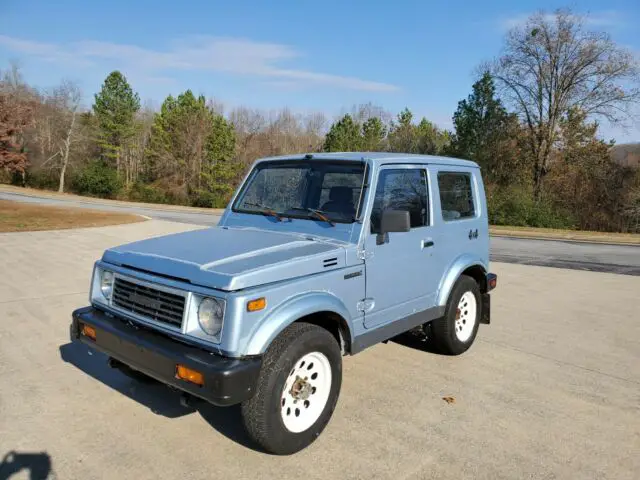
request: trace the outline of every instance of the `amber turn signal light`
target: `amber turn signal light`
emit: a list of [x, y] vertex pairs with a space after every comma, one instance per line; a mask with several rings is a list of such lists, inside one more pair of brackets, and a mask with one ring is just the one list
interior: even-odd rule
[[204, 385], [204, 379], [201, 373], [197, 371], [180, 364], [176, 365], [176, 377], [181, 379], [201, 386]]
[[84, 324], [82, 326], [82, 334], [87, 337], [90, 338], [95, 341], [96, 339], [96, 331], [94, 327]]
[[252, 312], [263, 310], [266, 306], [266, 297], [262, 297], [257, 299], [252, 300], [247, 303], [247, 311]]

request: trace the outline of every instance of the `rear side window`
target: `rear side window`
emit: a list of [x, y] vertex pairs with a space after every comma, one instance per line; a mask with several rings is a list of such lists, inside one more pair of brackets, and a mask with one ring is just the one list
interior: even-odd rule
[[380, 233], [380, 224], [382, 213], [385, 209], [405, 210], [410, 213], [411, 229], [429, 225], [428, 193], [426, 171], [422, 169], [385, 169], [380, 172], [375, 194], [373, 209], [371, 215], [371, 233]]
[[471, 174], [462, 172], [439, 172], [437, 177], [440, 195], [442, 213], [443, 219], [447, 221], [456, 220], [474, 217], [476, 213], [472, 188]]

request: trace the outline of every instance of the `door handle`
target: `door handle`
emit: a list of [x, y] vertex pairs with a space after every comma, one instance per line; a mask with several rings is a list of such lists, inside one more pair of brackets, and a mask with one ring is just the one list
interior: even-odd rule
[[433, 247], [434, 245], [434, 241], [430, 239], [424, 239], [426, 240], [422, 240], [422, 249], [427, 248]]

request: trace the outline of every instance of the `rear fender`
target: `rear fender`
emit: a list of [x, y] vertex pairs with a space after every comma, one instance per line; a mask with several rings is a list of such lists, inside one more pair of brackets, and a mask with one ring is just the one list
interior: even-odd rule
[[480, 266], [487, 273], [487, 266], [479, 257], [468, 254], [463, 254], [454, 260], [448, 269], [446, 274], [441, 281], [438, 291], [437, 304], [439, 306], [446, 306], [447, 301], [452, 290], [456, 282], [462, 273], [467, 269], [474, 266]]

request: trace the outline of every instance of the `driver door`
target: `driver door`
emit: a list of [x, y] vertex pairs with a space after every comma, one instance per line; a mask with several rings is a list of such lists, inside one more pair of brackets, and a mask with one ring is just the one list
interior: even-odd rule
[[[366, 295], [369, 308], [365, 314], [365, 328], [371, 328], [403, 318], [433, 306], [435, 295], [435, 288], [427, 282], [429, 259], [429, 252], [434, 245], [431, 238], [429, 192], [426, 166], [415, 166], [390, 165], [381, 168], [378, 175], [373, 207], [370, 219], [370, 231], [367, 235], [365, 247], [367, 253], [366, 266]], [[381, 215], [385, 209], [409, 211], [411, 227], [407, 232], [390, 232], [382, 242], [379, 236]]]

